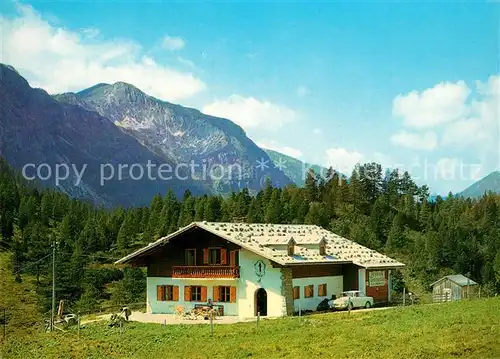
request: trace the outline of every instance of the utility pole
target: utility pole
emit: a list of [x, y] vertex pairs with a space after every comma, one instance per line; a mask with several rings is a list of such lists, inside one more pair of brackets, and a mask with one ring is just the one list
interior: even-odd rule
[[56, 246], [56, 242], [53, 243], [52, 262], [52, 301], [51, 320], [50, 331], [54, 331], [55, 313], [55, 260]]

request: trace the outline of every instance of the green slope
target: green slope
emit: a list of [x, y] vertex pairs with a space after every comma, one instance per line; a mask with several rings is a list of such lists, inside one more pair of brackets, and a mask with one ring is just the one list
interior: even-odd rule
[[458, 195], [462, 197], [477, 198], [482, 196], [488, 192], [500, 193], [500, 171], [496, 171], [491, 173], [485, 177], [476, 182], [460, 193]]
[[305, 177], [309, 168], [312, 168], [316, 174], [319, 174], [324, 177], [326, 174], [327, 168], [316, 165], [312, 165], [292, 157], [273, 150], [267, 149], [263, 149], [268, 155], [275, 165], [279, 168], [281, 164], [282, 169], [286, 176], [292, 180], [297, 186], [304, 186]]
[[491, 298], [381, 310], [356, 310], [349, 314], [345, 312], [312, 315], [271, 320], [261, 320], [258, 328], [255, 322], [226, 325], [215, 325], [213, 338], [210, 334], [210, 325], [173, 325], [126, 323], [122, 335], [119, 327], [109, 328], [105, 323], [95, 324], [86, 324], [79, 334], [75, 327], [64, 333], [60, 332], [49, 334], [36, 330], [29, 336], [9, 336], [3, 347], [4, 358], [76, 358], [221, 358], [346, 358], [373, 359], [412, 358], [424, 359], [447, 358], [500, 358], [500, 298]]

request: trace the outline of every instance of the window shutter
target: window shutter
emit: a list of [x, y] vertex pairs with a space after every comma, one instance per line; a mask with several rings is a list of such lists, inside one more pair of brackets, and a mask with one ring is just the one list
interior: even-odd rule
[[164, 286], [158, 285], [157, 288], [157, 301], [163, 301], [164, 299]]
[[191, 301], [191, 287], [189, 286], [184, 286], [184, 301], [188, 302]]
[[172, 300], [174, 301], [178, 301], [179, 299], [179, 287], [177, 286], [172, 286]]
[[230, 252], [230, 265], [232, 266], [236, 266], [236, 261], [237, 251], [235, 250], [231, 251]]
[[208, 264], [209, 262], [209, 248], [204, 248], [203, 251], [203, 262], [204, 264]]
[[213, 289], [213, 301], [215, 302], [219, 302], [220, 300], [220, 287], [218, 286], [214, 286]]
[[300, 297], [300, 287], [298, 286], [294, 287], [293, 288], [293, 299], [299, 299]]
[[308, 298], [313, 296], [313, 285], [309, 285], [304, 287], [304, 297]]
[[230, 288], [230, 301], [231, 303], [235, 303], [236, 301], [236, 287], [232, 286]]
[[201, 286], [201, 300], [202, 302], [206, 302], [207, 300], [207, 287], [205, 286]]
[[220, 252], [221, 260], [221, 265], [226, 265], [227, 263], [227, 250], [225, 248], [221, 248]]

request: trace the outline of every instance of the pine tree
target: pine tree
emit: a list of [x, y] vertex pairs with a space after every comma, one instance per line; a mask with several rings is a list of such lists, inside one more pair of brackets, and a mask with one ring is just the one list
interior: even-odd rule
[[207, 194], [203, 196], [196, 199], [194, 220], [197, 221], [201, 221], [204, 219], [204, 215], [206, 203], [208, 199]]
[[259, 201], [256, 197], [251, 200], [251, 201], [248, 212], [247, 211], [246, 221], [249, 223], [261, 223], [263, 220], [262, 213], [262, 209]]
[[194, 197], [188, 196], [190, 197], [185, 198], [181, 206], [178, 222], [177, 226], [180, 228], [189, 225], [192, 221], [193, 223], [195, 212], [195, 201]]
[[375, 243], [373, 248], [377, 249], [385, 242], [391, 225], [391, 220], [388, 216], [390, 213], [390, 208], [387, 202], [387, 197], [383, 196], [379, 196], [375, 202], [372, 208], [370, 217], [371, 227], [371, 231], [373, 234]]
[[431, 208], [429, 204], [426, 199], [424, 199], [420, 207], [419, 217], [419, 221], [420, 227], [423, 230], [427, 230], [432, 229], [432, 215]]
[[207, 221], [217, 221], [221, 219], [222, 210], [221, 206], [221, 202], [220, 198], [215, 196], [210, 196], [207, 201], [204, 212], [204, 219]]
[[148, 224], [145, 229], [143, 235], [143, 242], [150, 242], [156, 239], [155, 234], [157, 233], [157, 229], [160, 225], [161, 218], [161, 214], [164, 207], [163, 204], [163, 198], [158, 194], [154, 196], [151, 204], [149, 213]]
[[305, 180], [304, 188], [306, 196], [306, 200], [311, 203], [317, 201], [319, 192], [318, 189], [318, 179], [313, 169], [311, 168], [310, 168], [307, 173]]
[[328, 225], [328, 219], [325, 214], [324, 210], [321, 205], [317, 202], [314, 202], [310, 204], [309, 210], [305, 218], [305, 223], [307, 224], [311, 224], [320, 226], [325, 227]]
[[117, 248], [120, 250], [124, 250], [128, 248], [134, 241], [135, 229], [133, 226], [133, 217], [129, 212], [126, 216], [118, 233], [117, 240]]
[[386, 246], [389, 250], [395, 250], [403, 247], [404, 241], [404, 222], [402, 213], [397, 213], [393, 221], [389, 232], [387, 241]]
[[279, 189], [275, 188], [274, 188], [272, 193], [271, 198], [266, 208], [265, 214], [265, 218], [264, 218], [266, 223], [280, 223], [281, 204], [280, 201], [280, 193]]

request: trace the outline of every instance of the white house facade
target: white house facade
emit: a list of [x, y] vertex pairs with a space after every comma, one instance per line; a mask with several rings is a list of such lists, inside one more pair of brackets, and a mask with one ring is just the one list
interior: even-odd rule
[[238, 316], [244, 318], [260, 315], [273, 317], [289, 315], [300, 310], [315, 310], [321, 301], [347, 290], [359, 290], [374, 297], [376, 302], [390, 302], [390, 269], [401, 268], [403, 264], [316, 226], [307, 225], [251, 224], [241, 223], [195, 222], [119, 260], [115, 264], [128, 264], [147, 268], [147, 312], [152, 313], [175, 313], [179, 308], [185, 311], [204, 304], [211, 299], [221, 315]]

